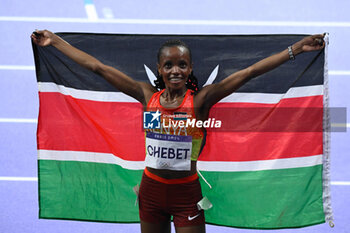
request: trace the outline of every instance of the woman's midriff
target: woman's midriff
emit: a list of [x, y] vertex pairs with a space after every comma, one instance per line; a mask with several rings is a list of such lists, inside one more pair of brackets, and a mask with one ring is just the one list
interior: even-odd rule
[[156, 175], [165, 179], [175, 179], [187, 177], [193, 175], [197, 172], [196, 165], [196, 161], [191, 161], [191, 170], [187, 171], [165, 170], [167, 169], [156, 169], [148, 167], [146, 169], [150, 172]]

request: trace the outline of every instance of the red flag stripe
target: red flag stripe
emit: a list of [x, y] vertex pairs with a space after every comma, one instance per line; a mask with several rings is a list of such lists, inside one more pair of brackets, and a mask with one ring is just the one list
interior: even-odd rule
[[[137, 103], [126, 103], [94, 101], [77, 99], [58, 93], [48, 93], [40, 93], [40, 113], [38, 131], [38, 149], [54, 150], [84, 151], [106, 153], [112, 153], [125, 160], [136, 161], [144, 160], [144, 135], [142, 129], [142, 106]], [[322, 104], [322, 96], [312, 96], [299, 98], [285, 99], [277, 104], [257, 104], [221, 103], [215, 106], [212, 114], [220, 113], [219, 109], [230, 110], [239, 108], [256, 110], [244, 115], [238, 115], [228, 118], [223, 114], [222, 124], [229, 122], [242, 122], [246, 124], [243, 128], [232, 128], [235, 132], [208, 132], [207, 143], [201, 156], [201, 160], [208, 161], [248, 161], [308, 156], [322, 154], [322, 131], [319, 125], [309, 128], [295, 132], [289, 128], [272, 132], [257, 132], [252, 126], [259, 125], [261, 120], [261, 109], [265, 110], [289, 108], [303, 109], [308, 106], [316, 109], [316, 117], [320, 114], [319, 108]], [[302, 122], [309, 122], [304, 115], [297, 111], [289, 112], [289, 116], [283, 114], [274, 118], [270, 121], [264, 121], [265, 131], [269, 129], [269, 125], [275, 125], [277, 120], [280, 125], [287, 125], [292, 117], [296, 125], [306, 125]], [[259, 117], [247, 119], [249, 115]], [[236, 132], [247, 128], [246, 132]], [[315, 115], [310, 118], [314, 119]]]

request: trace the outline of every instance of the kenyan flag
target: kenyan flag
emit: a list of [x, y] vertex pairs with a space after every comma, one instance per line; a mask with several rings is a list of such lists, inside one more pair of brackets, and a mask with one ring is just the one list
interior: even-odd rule
[[[322, 223], [333, 218], [329, 201], [328, 155], [327, 76], [325, 51], [300, 54], [295, 61], [290, 61], [276, 69], [250, 81], [214, 106], [209, 116], [222, 121], [222, 128], [208, 131], [206, 142], [198, 163], [201, 173], [210, 184], [211, 188], [201, 179], [203, 193], [214, 205], [206, 214], [206, 223], [245, 228], [278, 228], [299, 227]], [[138, 208], [135, 204], [136, 197], [132, 188], [139, 183], [144, 167], [145, 147], [141, 104], [120, 92], [102, 78], [76, 64], [52, 47], [38, 47], [33, 45], [39, 90], [40, 106], [37, 135], [39, 162], [39, 198], [41, 218], [70, 219], [115, 222], [139, 222]], [[156, 73], [157, 51], [160, 45], [168, 39], [182, 39], [192, 50], [195, 76], [199, 79], [199, 85], [218, 82], [229, 75], [283, 49], [304, 37], [304, 35], [210, 36], [187, 35], [183, 36], [157, 35], [130, 35], [59, 33], [69, 43], [96, 57], [104, 63], [113, 66], [139, 81], [152, 82]]]

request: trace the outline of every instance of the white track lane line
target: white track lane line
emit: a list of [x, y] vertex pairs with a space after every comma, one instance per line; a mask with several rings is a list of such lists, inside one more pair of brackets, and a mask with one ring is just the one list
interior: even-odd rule
[[350, 22], [343, 22], [321, 21], [259, 21], [237, 20], [187, 20], [175, 19], [171, 20], [165, 19], [99, 19], [92, 21], [87, 18], [78, 18], [44, 17], [31, 17], [1, 16], [0, 21], [7, 21], [30, 22], [46, 22], [69, 23], [99, 23], [122, 24], [127, 24], [168, 25], [192, 25], [215, 26], [243, 26], [266, 27], [275, 27], [277, 26], [286, 27], [350, 27]]
[[[35, 70], [35, 66], [27, 65], [0, 65], [0, 70]], [[330, 70], [329, 73], [329, 75], [336, 76], [350, 76], [350, 70]]]
[[350, 186], [350, 181], [333, 181], [332, 180], [331, 185], [340, 186]]
[[0, 70], [35, 70], [35, 66], [23, 65], [0, 65]]
[[329, 73], [329, 75], [340, 76], [345, 76], [350, 75], [350, 70], [330, 70]]
[[38, 181], [38, 178], [37, 177], [0, 177], [0, 181], [36, 181], [34, 182]]
[[0, 118], [0, 123], [36, 123], [38, 122], [37, 119], [31, 118]]
[[[2, 176], [4, 177], [0, 177], [0, 181], [32, 181], [37, 182], [38, 180], [38, 178], [36, 177], [12, 177]], [[350, 186], [350, 181], [333, 181], [332, 180], [331, 185], [338, 186]]]

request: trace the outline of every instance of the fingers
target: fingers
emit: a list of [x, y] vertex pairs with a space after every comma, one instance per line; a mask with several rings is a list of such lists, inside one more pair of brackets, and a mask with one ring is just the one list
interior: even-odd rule
[[31, 38], [37, 45], [39, 43], [41, 38], [41, 34], [40, 34], [36, 31], [35, 31], [31, 34]]
[[31, 37], [31, 38], [35, 43], [38, 39], [38, 37], [33, 33], [35, 32], [33, 32], [30, 37]]
[[36, 29], [31, 35], [32, 40], [37, 44], [43, 46], [49, 45], [47, 43], [51, 42], [50, 41], [51, 35], [50, 31], [46, 30], [38, 30]]
[[38, 37], [42, 36], [36, 31], [35, 30], [32, 34], [37, 37]]
[[37, 40], [39, 40], [41, 36], [42, 33], [38, 32], [40, 31], [36, 29], [35, 30], [31, 35], [31, 38], [36, 41]]
[[324, 38], [326, 34], [325, 33], [323, 34], [317, 34], [306, 37], [302, 40], [303, 47], [303, 51], [305, 52], [319, 50], [323, 49], [325, 47], [325, 43]]
[[317, 45], [323, 45], [324, 44], [324, 40], [319, 38], [315, 38], [317, 39], [314, 39], [314, 43]]
[[323, 49], [325, 46], [325, 42], [323, 40], [323, 43], [320, 48], [321, 49]]
[[315, 46], [319, 47], [320, 49], [324, 47], [325, 43], [324, 40], [324, 36], [327, 34], [323, 33], [325, 34], [316, 34], [311, 36], [312, 40], [312, 45]]
[[45, 30], [37, 30], [37, 29], [31, 34], [31, 38], [33, 42], [37, 45], [42, 46], [46, 46], [50, 44], [50, 35], [49, 31]]
[[322, 34], [317, 34], [310, 36], [313, 38], [324, 38], [325, 34], [326, 33]]
[[50, 35], [50, 31], [46, 30], [41, 30], [35, 29], [35, 31], [31, 34], [38, 38], [43, 37], [41, 36], [45, 37], [48, 37]]

